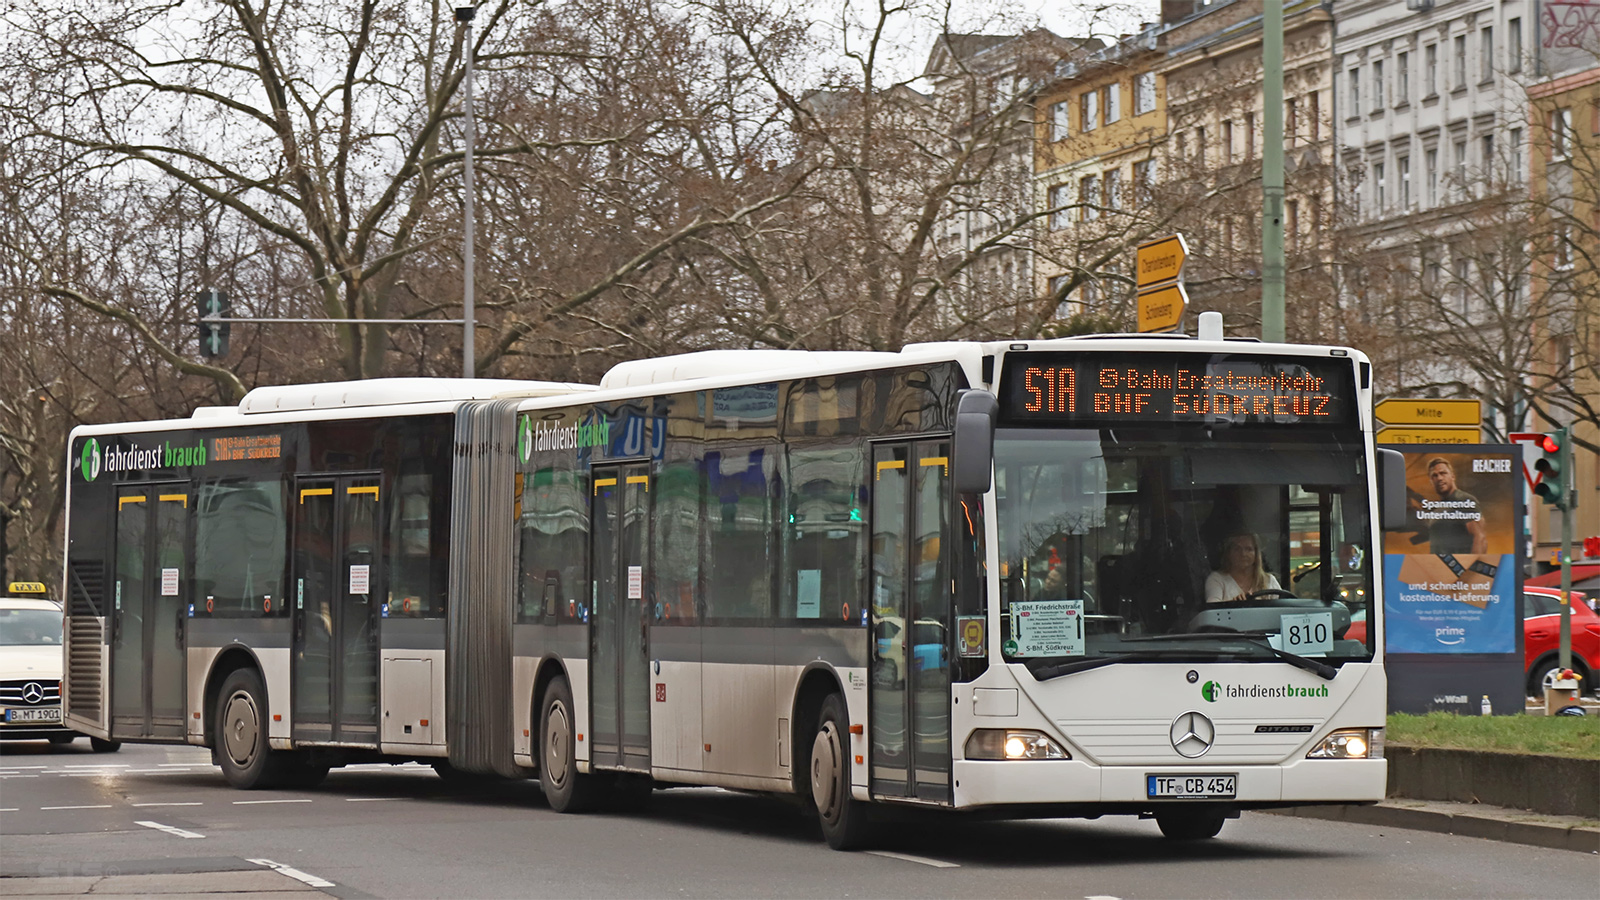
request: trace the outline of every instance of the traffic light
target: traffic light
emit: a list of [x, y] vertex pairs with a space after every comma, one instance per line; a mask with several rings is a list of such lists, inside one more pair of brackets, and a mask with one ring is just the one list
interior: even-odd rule
[[1566, 509], [1567, 489], [1566, 477], [1567, 429], [1562, 429], [1545, 435], [1535, 444], [1541, 455], [1533, 467], [1540, 475], [1533, 491], [1548, 504], [1560, 509]]
[[1600, 559], [1600, 536], [1590, 536], [1583, 539], [1584, 558], [1588, 559]]
[[201, 321], [198, 322], [199, 347], [200, 355], [209, 358], [218, 358], [227, 356], [230, 325], [227, 321], [213, 322], [203, 321], [208, 317], [225, 317], [230, 313], [231, 309], [226, 293], [215, 289], [199, 292], [197, 299], [197, 307]]

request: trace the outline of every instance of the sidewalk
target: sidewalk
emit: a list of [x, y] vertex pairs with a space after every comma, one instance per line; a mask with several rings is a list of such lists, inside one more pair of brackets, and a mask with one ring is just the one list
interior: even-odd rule
[[1466, 803], [1396, 798], [1371, 806], [1308, 806], [1266, 811], [1272, 814], [1295, 816], [1476, 837], [1541, 847], [1600, 854], [1600, 822], [1568, 816], [1553, 816], [1529, 811]]

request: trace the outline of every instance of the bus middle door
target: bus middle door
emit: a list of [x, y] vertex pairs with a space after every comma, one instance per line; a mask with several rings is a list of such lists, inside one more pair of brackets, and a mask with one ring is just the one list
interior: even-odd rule
[[873, 474], [869, 675], [870, 789], [873, 796], [913, 799], [948, 804], [951, 798], [949, 633], [952, 599], [946, 535], [950, 532], [951, 504], [948, 439], [875, 444]]
[[378, 624], [384, 592], [381, 552], [383, 522], [379, 475], [297, 477], [295, 487], [294, 604], [292, 734], [295, 741], [372, 746], [377, 744], [378, 674]]
[[598, 769], [649, 773], [651, 762], [650, 722], [651, 680], [648, 662], [649, 601], [643, 589], [649, 531], [649, 465], [641, 464], [594, 466], [592, 498], [592, 613], [590, 621], [591, 764]]

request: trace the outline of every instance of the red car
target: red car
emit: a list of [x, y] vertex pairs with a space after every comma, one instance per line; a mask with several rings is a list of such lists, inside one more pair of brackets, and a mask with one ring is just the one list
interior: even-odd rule
[[[1558, 656], [1560, 620], [1559, 589], [1527, 586], [1524, 590], [1524, 630], [1526, 686], [1529, 695], [1543, 696], [1544, 686], [1552, 682], [1559, 671]], [[1598, 686], [1596, 673], [1600, 673], [1600, 617], [1591, 608], [1584, 593], [1574, 591], [1571, 628], [1573, 653], [1572, 668], [1582, 679], [1579, 689], [1584, 693], [1594, 692]], [[1365, 610], [1353, 614], [1345, 638], [1367, 643], [1367, 626]]]

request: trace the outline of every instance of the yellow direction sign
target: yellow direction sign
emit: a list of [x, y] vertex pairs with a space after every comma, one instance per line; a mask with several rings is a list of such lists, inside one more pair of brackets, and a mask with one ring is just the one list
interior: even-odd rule
[[1374, 442], [1392, 444], [1476, 444], [1481, 442], [1479, 428], [1399, 428], [1389, 427], [1378, 430]]
[[1375, 408], [1375, 417], [1381, 422], [1388, 425], [1468, 426], [1476, 428], [1481, 424], [1480, 401], [1468, 399], [1392, 398], [1378, 403]]
[[1179, 326], [1188, 303], [1186, 291], [1181, 283], [1173, 283], [1163, 287], [1140, 291], [1137, 296], [1138, 332], [1145, 333], [1171, 331]]
[[1181, 233], [1140, 244], [1136, 249], [1136, 283], [1139, 290], [1180, 278], [1188, 252], [1186, 243]]

